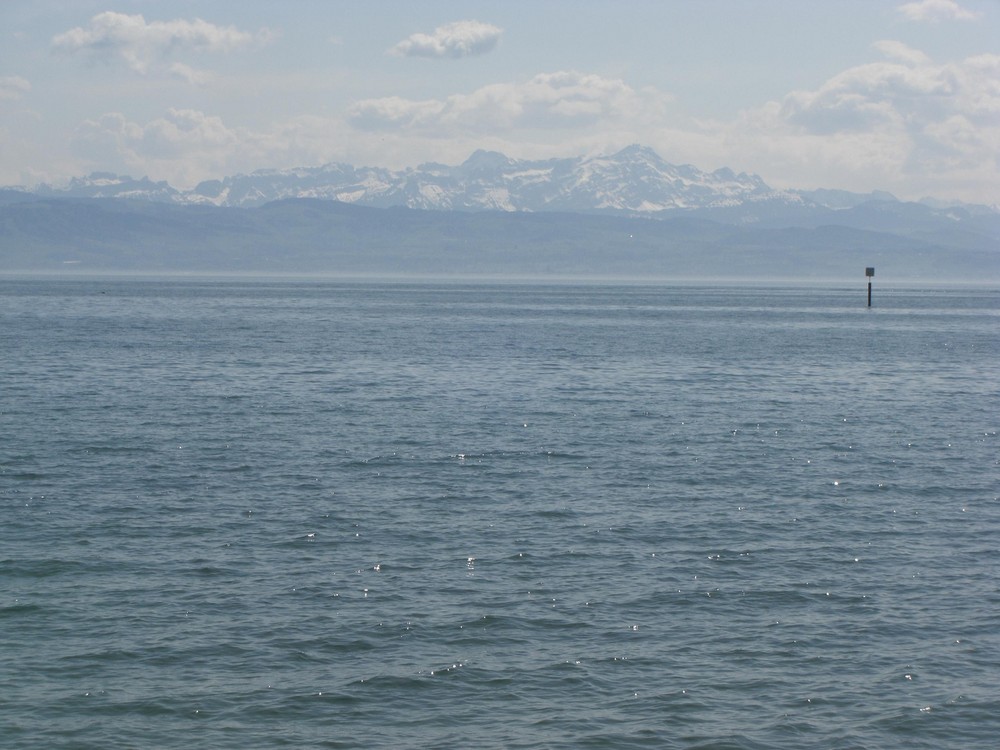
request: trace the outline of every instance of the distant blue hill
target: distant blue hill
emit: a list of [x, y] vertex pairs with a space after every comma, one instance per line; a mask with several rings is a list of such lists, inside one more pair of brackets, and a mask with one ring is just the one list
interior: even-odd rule
[[0, 191], [0, 272], [299, 273], [303, 274], [430, 275], [700, 279], [801, 279], [835, 280], [860, 278], [866, 265], [878, 267], [878, 281], [1000, 281], [1000, 215], [879, 200], [843, 209], [798, 205], [793, 212], [750, 211], [745, 205], [716, 206], [659, 214], [657, 221], [622, 213], [604, 213], [417, 210], [403, 207], [378, 208], [318, 198], [283, 199], [247, 208], [112, 198], [43, 197], [16, 191]]

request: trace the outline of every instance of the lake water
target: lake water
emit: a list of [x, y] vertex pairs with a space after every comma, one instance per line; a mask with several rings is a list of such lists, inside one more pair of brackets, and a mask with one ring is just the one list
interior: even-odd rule
[[869, 310], [863, 284], [772, 288], [666, 286], [6, 278], [0, 284], [0, 742], [3, 748], [875, 748], [988, 748], [1000, 733], [1000, 290], [980, 288], [877, 289]]

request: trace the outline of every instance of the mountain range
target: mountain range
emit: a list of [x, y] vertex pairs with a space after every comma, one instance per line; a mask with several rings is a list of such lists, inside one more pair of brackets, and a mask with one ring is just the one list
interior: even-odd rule
[[[771, 188], [757, 175], [737, 174], [726, 167], [707, 173], [691, 165], [671, 165], [648, 147], [633, 145], [611, 155], [529, 161], [511, 159], [501, 153], [479, 150], [458, 166], [428, 163], [398, 171], [336, 163], [315, 167], [261, 170], [203, 182], [184, 192], [165, 183], [98, 172], [57, 187], [42, 184], [30, 192], [45, 197], [121, 198], [185, 204], [249, 207], [287, 198], [317, 198], [377, 207], [403, 206], [415, 209], [438, 210], [560, 211], [655, 216], [664, 212], [768, 204], [793, 208], [821, 207], [844, 210], [868, 201], [896, 201], [895, 197], [883, 191], [861, 194], [838, 190], [784, 191]], [[976, 212], [991, 212], [987, 206], [966, 206]], [[932, 207], [948, 208], [939, 202]]]
[[263, 170], [202, 183], [185, 192], [164, 183], [99, 172], [64, 186], [0, 190], [0, 270], [189, 271], [275, 273], [389, 273], [776, 278], [849, 278], [861, 266], [880, 263], [893, 279], [1000, 279], [1000, 212], [996, 207], [902, 202], [884, 191], [863, 194], [834, 190], [777, 190], [757, 176], [720, 169], [712, 172], [667, 163], [648, 147], [631, 146], [613, 155], [531, 161], [511, 159], [497, 152], [477, 151], [460, 165], [426, 164], [398, 171], [341, 164], [282, 170]]

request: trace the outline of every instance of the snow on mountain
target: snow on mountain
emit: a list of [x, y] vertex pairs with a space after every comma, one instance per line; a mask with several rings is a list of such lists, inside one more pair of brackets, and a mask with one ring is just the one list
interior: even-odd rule
[[[739, 223], [756, 223], [781, 211], [846, 210], [871, 202], [899, 203], [893, 195], [879, 191], [863, 194], [837, 190], [773, 190], [758, 176], [723, 168], [707, 173], [691, 165], [676, 165], [666, 162], [653, 149], [634, 144], [614, 154], [545, 160], [516, 160], [498, 152], [478, 150], [457, 166], [429, 163], [398, 171], [333, 163], [317, 167], [261, 170], [201, 183], [191, 191], [178, 191], [165, 183], [98, 172], [59, 188], [43, 185], [32, 192], [43, 196], [121, 198], [173, 203], [249, 207], [289, 198], [315, 198], [376, 207], [404, 206], [415, 209], [435, 210], [603, 213], [631, 216], [667, 216], [677, 211], [708, 210], [724, 220]], [[997, 213], [992, 207], [967, 207], [974, 213]]]
[[168, 185], [165, 181], [153, 182], [146, 177], [136, 180], [130, 177], [103, 172], [96, 172], [86, 177], [71, 179], [66, 187], [56, 188], [46, 185], [39, 186], [33, 192], [41, 196], [50, 197], [121, 198], [167, 202], [177, 202], [185, 200], [183, 194]]
[[510, 159], [502, 153], [479, 150], [458, 166], [429, 163], [399, 171], [334, 163], [318, 167], [257, 171], [205, 182], [189, 191], [178, 191], [164, 183], [100, 173], [72, 181], [65, 189], [42, 186], [34, 192], [46, 196], [93, 197], [123, 197], [156, 201], [249, 207], [280, 199], [310, 197], [381, 207], [395, 206], [439, 210], [468, 210], [605, 212], [648, 215], [670, 210], [733, 205], [750, 201], [802, 202], [800, 196], [770, 189], [757, 175], [735, 174], [726, 168], [707, 174], [690, 165], [675, 166], [664, 161], [650, 148], [634, 145], [612, 155], [532, 161]]

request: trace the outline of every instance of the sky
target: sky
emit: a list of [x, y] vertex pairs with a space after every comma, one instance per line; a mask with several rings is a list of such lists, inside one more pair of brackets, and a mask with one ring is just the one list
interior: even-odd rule
[[452, 0], [286, 0], [0, 0], [0, 186], [58, 185], [96, 170], [166, 181], [178, 188], [253, 170], [317, 166], [332, 162], [403, 169], [431, 161], [458, 165], [477, 149], [497, 150], [517, 160], [609, 154], [634, 143], [651, 147], [670, 163], [759, 174], [772, 188], [886, 190], [907, 201], [930, 197], [1000, 206], [1000, 0]]

